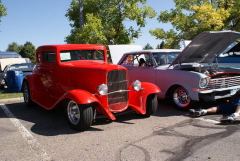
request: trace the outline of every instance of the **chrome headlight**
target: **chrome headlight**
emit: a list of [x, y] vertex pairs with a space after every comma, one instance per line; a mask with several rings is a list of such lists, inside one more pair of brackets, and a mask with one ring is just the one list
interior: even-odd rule
[[141, 88], [141, 82], [139, 80], [135, 80], [132, 85], [134, 89], [134, 90], [139, 91]]
[[106, 84], [102, 84], [98, 86], [98, 91], [100, 95], [107, 95], [108, 91], [108, 88]]
[[201, 78], [199, 82], [199, 86], [200, 88], [204, 88], [207, 87], [208, 84], [210, 79], [208, 78], [210, 77], [204, 77], [206, 78]]

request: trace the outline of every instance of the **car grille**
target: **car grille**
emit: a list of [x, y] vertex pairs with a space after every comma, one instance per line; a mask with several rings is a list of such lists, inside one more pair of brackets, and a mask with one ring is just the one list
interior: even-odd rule
[[127, 79], [126, 72], [125, 70], [113, 70], [109, 72], [107, 77], [108, 93], [108, 105], [110, 110], [113, 111], [120, 111], [128, 107], [128, 92], [126, 91], [128, 88], [128, 83]]
[[214, 79], [210, 79], [210, 81], [207, 87], [207, 89], [214, 89], [227, 88], [231, 87], [238, 86], [240, 85], [240, 76], [236, 76], [234, 77], [222, 78]]

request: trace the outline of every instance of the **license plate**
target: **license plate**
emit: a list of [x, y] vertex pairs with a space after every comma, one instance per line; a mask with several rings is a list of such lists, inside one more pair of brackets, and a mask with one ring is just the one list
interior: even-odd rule
[[236, 88], [238, 89], [232, 89], [230, 90], [230, 94], [231, 96], [235, 94], [239, 89], [240, 91], [240, 88]]

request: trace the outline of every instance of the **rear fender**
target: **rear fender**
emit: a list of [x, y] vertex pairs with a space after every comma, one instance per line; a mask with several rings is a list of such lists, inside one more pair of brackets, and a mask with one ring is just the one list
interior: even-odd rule
[[151, 83], [145, 82], [141, 82], [142, 88], [140, 91], [135, 91], [131, 85], [129, 88], [130, 92], [129, 93], [129, 104], [133, 110], [134, 110], [138, 113], [142, 114], [146, 114], [146, 105], [147, 97], [151, 94], [159, 93], [161, 92], [160, 88], [155, 85]]
[[32, 100], [34, 101], [38, 98], [41, 97], [39, 90], [40, 92], [43, 88], [40, 87], [39, 79], [35, 77], [38, 77], [35, 75], [27, 75], [25, 76], [24, 77], [23, 82], [26, 81], [27, 81], [29, 88], [30, 95]]
[[62, 98], [60, 100], [66, 99], [70, 99], [77, 103], [78, 104], [89, 104], [97, 102], [96, 103], [98, 104], [97, 111], [101, 112], [103, 114], [107, 117], [112, 120], [116, 120], [115, 116], [113, 115], [107, 107], [103, 106], [95, 96], [87, 91], [83, 90], [79, 90], [79, 89], [77, 90], [71, 90], [64, 94]]

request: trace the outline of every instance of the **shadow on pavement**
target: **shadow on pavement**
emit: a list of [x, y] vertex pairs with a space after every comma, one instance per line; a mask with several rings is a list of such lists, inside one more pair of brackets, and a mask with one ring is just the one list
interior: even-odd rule
[[[48, 136], [52, 136], [64, 134], [70, 134], [81, 133], [72, 129], [71, 129], [67, 123], [63, 109], [55, 109], [50, 111], [46, 110], [39, 106], [35, 106], [31, 108], [26, 107], [24, 103], [10, 103], [6, 104], [10, 111], [15, 115], [17, 119], [22, 120], [27, 122], [25, 126], [30, 127], [31, 132], [41, 135]], [[161, 117], [180, 116], [189, 117], [188, 111], [179, 111], [175, 109], [172, 105], [163, 100], [159, 100], [158, 110], [156, 112], [153, 116]], [[128, 121], [130, 120], [141, 119], [146, 119], [148, 118], [141, 117], [135, 114], [133, 110], [129, 112], [122, 115], [116, 116], [117, 120], [115, 122], [126, 124], [135, 124]], [[106, 118], [99, 118], [93, 123], [93, 127], [86, 131], [102, 131], [102, 129], [95, 127], [114, 122]], [[4, 118], [7, 117], [4, 112], [0, 112], [0, 118]], [[208, 106], [213, 105], [208, 103]]]

